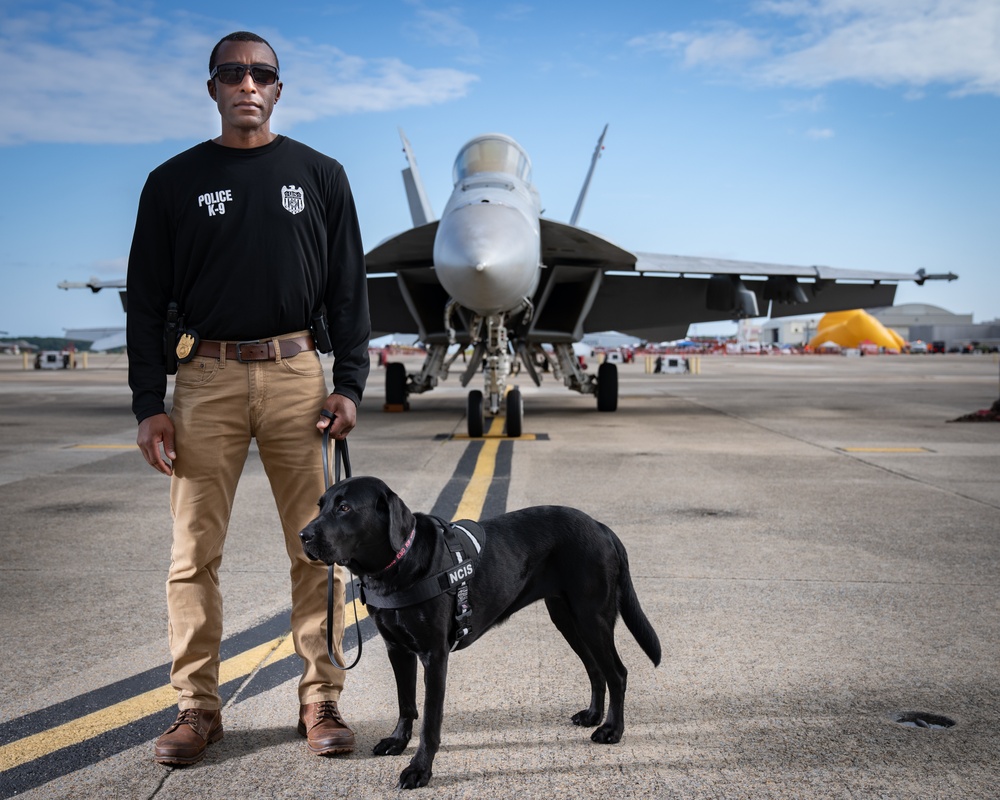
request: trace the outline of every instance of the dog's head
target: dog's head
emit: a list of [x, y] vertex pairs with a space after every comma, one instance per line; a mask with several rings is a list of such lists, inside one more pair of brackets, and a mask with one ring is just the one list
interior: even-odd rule
[[331, 564], [346, 566], [356, 575], [373, 575], [385, 568], [403, 545], [415, 523], [414, 516], [399, 497], [382, 481], [373, 477], [356, 477], [343, 480], [329, 488], [320, 499], [318, 516], [299, 533], [305, 553], [309, 558]]

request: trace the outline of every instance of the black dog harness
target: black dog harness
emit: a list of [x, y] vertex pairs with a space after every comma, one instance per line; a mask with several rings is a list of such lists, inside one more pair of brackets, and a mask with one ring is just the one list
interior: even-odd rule
[[[399, 608], [415, 604], [447, 592], [454, 592], [456, 600], [456, 621], [451, 650], [455, 650], [470, 631], [472, 609], [468, 601], [468, 581], [475, 573], [475, 565], [485, 544], [485, 530], [476, 522], [465, 519], [451, 524], [437, 517], [426, 515], [432, 520], [439, 535], [435, 537], [435, 550], [431, 561], [443, 567], [443, 571], [407, 589], [383, 595], [365, 586], [364, 579], [359, 579], [362, 604], [388, 609]], [[363, 641], [356, 614], [358, 653], [351, 665], [345, 666], [338, 661], [334, 652], [332, 637], [334, 628], [335, 566], [331, 564], [328, 569], [327, 610], [327, 654], [335, 668], [348, 670], [356, 666], [361, 658]], [[335, 440], [334, 479], [331, 484], [329, 464], [329, 425], [322, 436], [322, 455], [325, 485], [330, 486], [341, 481], [341, 461], [347, 478], [352, 476], [347, 440]], [[406, 542], [386, 569], [405, 556], [415, 535], [415, 527]], [[333, 422], [335, 415], [323, 408], [319, 414]], [[353, 597], [354, 579], [350, 583]]]
[[[360, 579], [362, 603], [381, 609], [397, 609], [418, 604], [447, 592], [455, 596], [456, 609], [454, 630], [451, 650], [457, 649], [462, 641], [470, 632], [472, 610], [469, 601], [469, 580], [474, 576], [477, 562], [485, 544], [485, 531], [479, 523], [471, 520], [462, 520], [450, 523], [436, 517], [424, 515], [434, 522], [436, 534], [431, 563], [439, 571], [409, 587], [383, 594], [366, 585], [364, 577]], [[393, 564], [405, 554], [404, 550], [409, 548], [404, 545]]]

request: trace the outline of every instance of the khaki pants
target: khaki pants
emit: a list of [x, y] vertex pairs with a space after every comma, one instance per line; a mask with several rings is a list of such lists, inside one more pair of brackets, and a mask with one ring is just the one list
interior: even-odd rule
[[[178, 708], [217, 709], [221, 704], [218, 687], [223, 617], [218, 573], [237, 484], [243, 470], [251, 439], [255, 439], [276, 503], [291, 564], [291, 626], [295, 650], [305, 663], [298, 694], [302, 704], [340, 698], [345, 673], [332, 667], [326, 649], [326, 566], [306, 558], [297, 533], [316, 516], [318, 499], [325, 490], [320, 437], [315, 425], [327, 394], [322, 365], [316, 351], [304, 351], [290, 359], [247, 362], [199, 357], [178, 366], [171, 415], [176, 431], [176, 453], [171, 490], [173, 542], [167, 585], [170, 648], [173, 661], [171, 683], [178, 690]], [[334, 642], [338, 659], [343, 662], [344, 591], [343, 572], [338, 567], [335, 585]]]

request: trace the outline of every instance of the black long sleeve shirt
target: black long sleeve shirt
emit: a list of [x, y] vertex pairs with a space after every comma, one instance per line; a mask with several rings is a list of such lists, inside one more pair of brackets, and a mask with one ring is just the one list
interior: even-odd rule
[[363, 247], [352, 193], [342, 166], [336, 161], [288, 137], [279, 136], [270, 144], [254, 149], [226, 148], [209, 140], [175, 156], [150, 173], [140, 198], [127, 275], [127, 344], [134, 413], [138, 421], [163, 412], [166, 383], [163, 332], [168, 303], [176, 301], [187, 325], [207, 340], [241, 341], [261, 339], [310, 328], [311, 317], [325, 304], [335, 359], [333, 369], [334, 391], [360, 403], [369, 370], [367, 350], [370, 327]]

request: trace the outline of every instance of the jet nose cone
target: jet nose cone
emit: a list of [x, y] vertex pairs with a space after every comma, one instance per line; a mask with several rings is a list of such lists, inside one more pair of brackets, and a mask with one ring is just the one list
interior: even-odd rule
[[435, 241], [434, 258], [436, 267], [467, 269], [483, 272], [519, 264], [528, 258], [538, 264], [537, 234], [522, 213], [514, 208], [497, 204], [481, 203], [456, 208], [441, 220]]
[[434, 264], [441, 284], [459, 303], [479, 313], [492, 313], [512, 308], [531, 292], [537, 277], [540, 252], [538, 228], [517, 209], [493, 203], [479, 203], [456, 208], [440, 221], [434, 244]]

